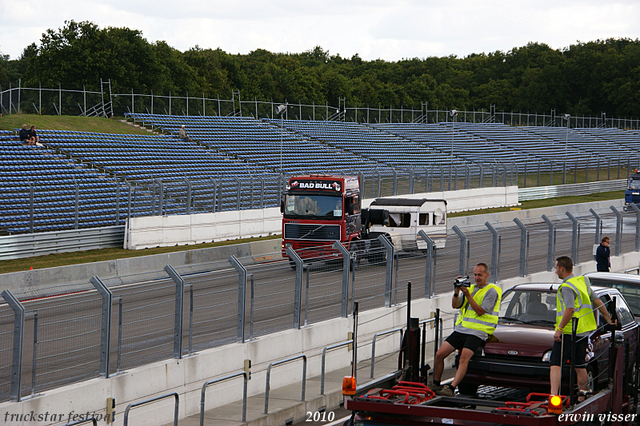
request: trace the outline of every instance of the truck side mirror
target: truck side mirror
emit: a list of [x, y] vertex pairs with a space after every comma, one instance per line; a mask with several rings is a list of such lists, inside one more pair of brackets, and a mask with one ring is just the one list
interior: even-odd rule
[[280, 201], [280, 211], [282, 215], [284, 212], [284, 201], [282, 198]]

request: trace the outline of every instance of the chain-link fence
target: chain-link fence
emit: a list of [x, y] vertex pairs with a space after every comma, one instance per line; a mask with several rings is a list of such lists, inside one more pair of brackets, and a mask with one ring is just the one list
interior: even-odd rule
[[569, 255], [581, 263], [593, 260], [593, 247], [604, 234], [611, 238], [612, 253], [640, 251], [640, 227], [637, 215], [612, 208], [604, 211], [533, 218], [525, 220], [450, 229], [445, 246], [435, 249], [427, 242], [427, 250], [401, 251], [385, 238], [345, 247], [335, 242], [331, 254], [318, 257], [313, 255], [314, 249], [277, 253], [259, 258], [230, 256], [229, 260], [174, 268], [169, 265], [162, 271], [107, 279], [92, 278], [91, 284], [45, 289], [13, 295], [8, 290], [1, 293], [8, 304], [0, 307], [0, 398], [13, 400], [64, 385], [100, 376], [110, 376], [141, 365], [173, 357], [180, 358], [202, 350], [237, 342], [244, 342], [282, 330], [299, 328], [322, 321], [351, 315], [356, 300], [361, 311], [405, 304], [408, 296], [408, 282], [412, 283], [412, 297], [426, 297], [450, 291], [455, 275], [469, 275], [476, 263], [490, 264], [491, 280], [497, 281], [551, 269], [556, 256]]

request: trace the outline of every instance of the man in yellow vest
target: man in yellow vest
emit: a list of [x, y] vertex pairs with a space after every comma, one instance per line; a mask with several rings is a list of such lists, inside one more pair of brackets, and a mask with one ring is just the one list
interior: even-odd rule
[[585, 359], [590, 335], [597, 327], [596, 320], [592, 306], [592, 302], [602, 314], [607, 323], [612, 323], [611, 317], [603, 303], [595, 294], [592, 289], [588, 278], [583, 276], [573, 276], [573, 262], [569, 257], [563, 256], [556, 259], [555, 270], [558, 277], [563, 280], [557, 292], [556, 322], [552, 352], [550, 363], [550, 395], [559, 395], [561, 380], [561, 364], [566, 364], [570, 357], [572, 326], [572, 317], [579, 318], [576, 333], [576, 363], [575, 367], [578, 389], [585, 390], [588, 380], [588, 376]]
[[[452, 308], [461, 310], [453, 332], [438, 350], [435, 357], [434, 366], [433, 383], [432, 387], [438, 395], [453, 396], [455, 389], [465, 376], [469, 361], [476, 351], [493, 332], [498, 322], [498, 313], [501, 300], [502, 290], [494, 284], [488, 284], [487, 280], [489, 276], [488, 265], [479, 262], [474, 269], [474, 284], [469, 287], [455, 285], [452, 300]], [[456, 350], [460, 349], [459, 364], [454, 378], [450, 385], [441, 386], [440, 382], [444, 368], [444, 361], [446, 357]]]

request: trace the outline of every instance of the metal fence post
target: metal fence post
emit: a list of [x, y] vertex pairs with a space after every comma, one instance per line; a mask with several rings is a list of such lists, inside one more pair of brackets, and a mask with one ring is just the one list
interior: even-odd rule
[[174, 358], [181, 359], [183, 352], [183, 333], [184, 311], [184, 292], [185, 284], [184, 280], [171, 264], [169, 264], [164, 267], [164, 271], [169, 275], [176, 284], [175, 303], [174, 339]]
[[1, 294], [4, 299], [14, 312], [14, 324], [13, 347], [11, 381], [10, 400], [14, 402], [21, 402], [22, 376], [23, 356], [24, 348], [25, 308], [9, 290], [4, 290]]
[[478, 164], [479, 170], [479, 183], [478, 188], [482, 188], [483, 186], [484, 169], [483, 169], [482, 165]]
[[456, 224], [452, 228], [455, 233], [459, 236], [460, 240], [459, 271], [459, 275], [463, 276], [467, 276], [469, 257], [469, 249], [470, 243], [467, 237], [460, 229]]
[[264, 203], [265, 189], [265, 181], [263, 177], [261, 176], [257, 176], [258, 179], [260, 183], [260, 189], [259, 208], [263, 209], [265, 207]]
[[234, 177], [235, 182], [236, 180], [237, 188], [236, 206], [236, 210], [240, 210], [241, 206], [242, 190], [242, 183], [238, 177]]
[[615, 252], [615, 256], [619, 256], [621, 254], [622, 244], [623, 219], [622, 214], [613, 204], [610, 208], [616, 215], [616, 233]]
[[351, 269], [351, 263], [350, 252], [346, 249], [342, 243], [338, 241], [334, 241], [333, 248], [337, 249], [343, 256], [343, 266], [342, 289], [342, 301], [341, 316], [345, 319], [348, 315], [348, 302], [349, 298], [348, 294], [349, 280], [349, 273]]
[[121, 193], [120, 182], [117, 178], [115, 179], [116, 185], [116, 203], [115, 210], [116, 208], [115, 215], [115, 226], [119, 225], [120, 221], [120, 197]]
[[158, 186], [158, 203], [159, 201], [158, 210], [158, 215], [163, 216], [164, 214], [164, 188], [163, 183], [161, 179], [155, 179], [156, 182]]
[[185, 201], [186, 209], [186, 214], [189, 215], [191, 214], [191, 202], [192, 186], [190, 180], [185, 177], [186, 178], [183, 178], [186, 184], [186, 197]]
[[528, 271], [528, 263], [529, 241], [529, 231], [519, 218], [514, 218], [513, 220], [521, 230], [520, 255], [519, 276], [523, 277], [527, 275]]
[[492, 255], [491, 274], [494, 278], [494, 282], [499, 282], [500, 263], [501, 245], [501, 237], [495, 228], [487, 221], [484, 225], [490, 230], [493, 235], [492, 244]]
[[548, 244], [547, 259], [547, 271], [552, 271], [554, 267], [555, 261], [555, 253], [556, 233], [556, 229], [554, 224], [547, 216], [543, 214], [542, 218], [547, 224], [549, 228]]
[[102, 315], [101, 338], [101, 361], [100, 374], [106, 378], [109, 378], [109, 371], [111, 330], [113, 294], [97, 276], [93, 276], [90, 280], [91, 284], [95, 287], [102, 297]]
[[425, 273], [425, 297], [430, 298], [434, 296], [434, 282], [436, 262], [436, 249], [435, 245], [433, 241], [424, 231], [425, 230], [420, 230], [418, 234], [427, 244], [427, 257]]
[[566, 214], [572, 222], [572, 240], [571, 257], [573, 261], [574, 265], [579, 263], [579, 251], [580, 229], [580, 225], [578, 221], [571, 212], [566, 211], [565, 215]]
[[392, 281], [393, 277], [394, 257], [394, 245], [385, 236], [381, 235], [377, 237], [386, 251], [386, 273], [385, 296], [385, 307], [391, 307], [391, 301]]
[[74, 208], [74, 229], [78, 229], [79, 225], [79, 185], [77, 181], [78, 180], [74, 180], [75, 187]]
[[410, 168], [409, 171], [409, 194], [414, 194], [415, 192], [414, 188], [415, 180], [415, 172], [413, 168]]
[[635, 203], [631, 203], [630, 205], [636, 214], [636, 225], [635, 246], [635, 250], [636, 252], [640, 251], [640, 209]]
[[467, 164], [466, 163], [464, 167], [465, 169], [465, 184], [464, 189], [469, 189], [470, 187], [470, 166]]
[[239, 275], [238, 288], [238, 318], [237, 341], [241, 343], [245, 343], [245, 315], [246, 297], [247, 275], [247, 270], [233, 254], [227, 259], [237, 271]]
[[30, 233], [34, 233], [34, 214], [35, 216], [34, 207], [34, 202], [35, 198], [34, 193], [34, 188], [32, 183], [30, 181], [29, 186], [30, 184], [29, 199], [29, 223]]
[[296, 273], [294, 297], [294, 312], [293, 325], [294, 329], [299, 329], [301, 326], [301, 316], [302, 294], [303, 279], [304, 265], [303, 261], [297, 253], [291, 248], [287, 246], [286, 253], [289, 257], [296, 265]]
[[212, 203], [211, 212], [214, 213], [216, 212], [216, 204], [217, 198], [218, 184], [216, 180], [212, 178], [209, 180], [211, 180], [213, 188], [212, 193]]
[[602, 230], [602, 221], [600, 215], [598, 215], [591, 207], [589, 210], [596, 220], [595, 229], [595, 238], [594, 245], [599, 245], [600, 243], [601, 234]]
[[394, 167], [393, 169], [392, 167], [393, 181], [392, 195], [397, 195], [398, 187], [398, 177], [397, 172]]

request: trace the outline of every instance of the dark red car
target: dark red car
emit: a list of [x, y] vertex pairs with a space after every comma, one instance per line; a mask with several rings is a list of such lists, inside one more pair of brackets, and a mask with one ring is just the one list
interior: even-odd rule
[[[504, 292], [501, 303], [499, 324], [493, 334], [470, 361], [467, 373], [459, 388], [460, 393], [475, 395], [478, 385], [484, 385], [528, 389], [532, 391], [549, 392], [550, 357], [552, 348], [556, 311], [556, 295], [559, 284], [522, 284], [514, 287]], [[635, 355], [637, 348], [638, 325], [626, 301], [617, 289], [592, 286], [594, 291], [607, 307], [613, 318], [618, 319], [618, 326], [624, 334], [629, 351], [629, 356], [625, 357], [627, 377], [633, 377]], [[608, 380], [609, 350], [611, 339], [611, 332], [603, 329], [604, 320], [598, 312], [598, 329], [591, 334], [587, 354], [587, 368], [590, 380], [589, 385], [593, 391], [597, 390], [599, 383]], [[563, 392], [568, 392], [569, 367], [564, 367], [563, 372]], [[615, 299], [615, 312], [612, 311]]]

